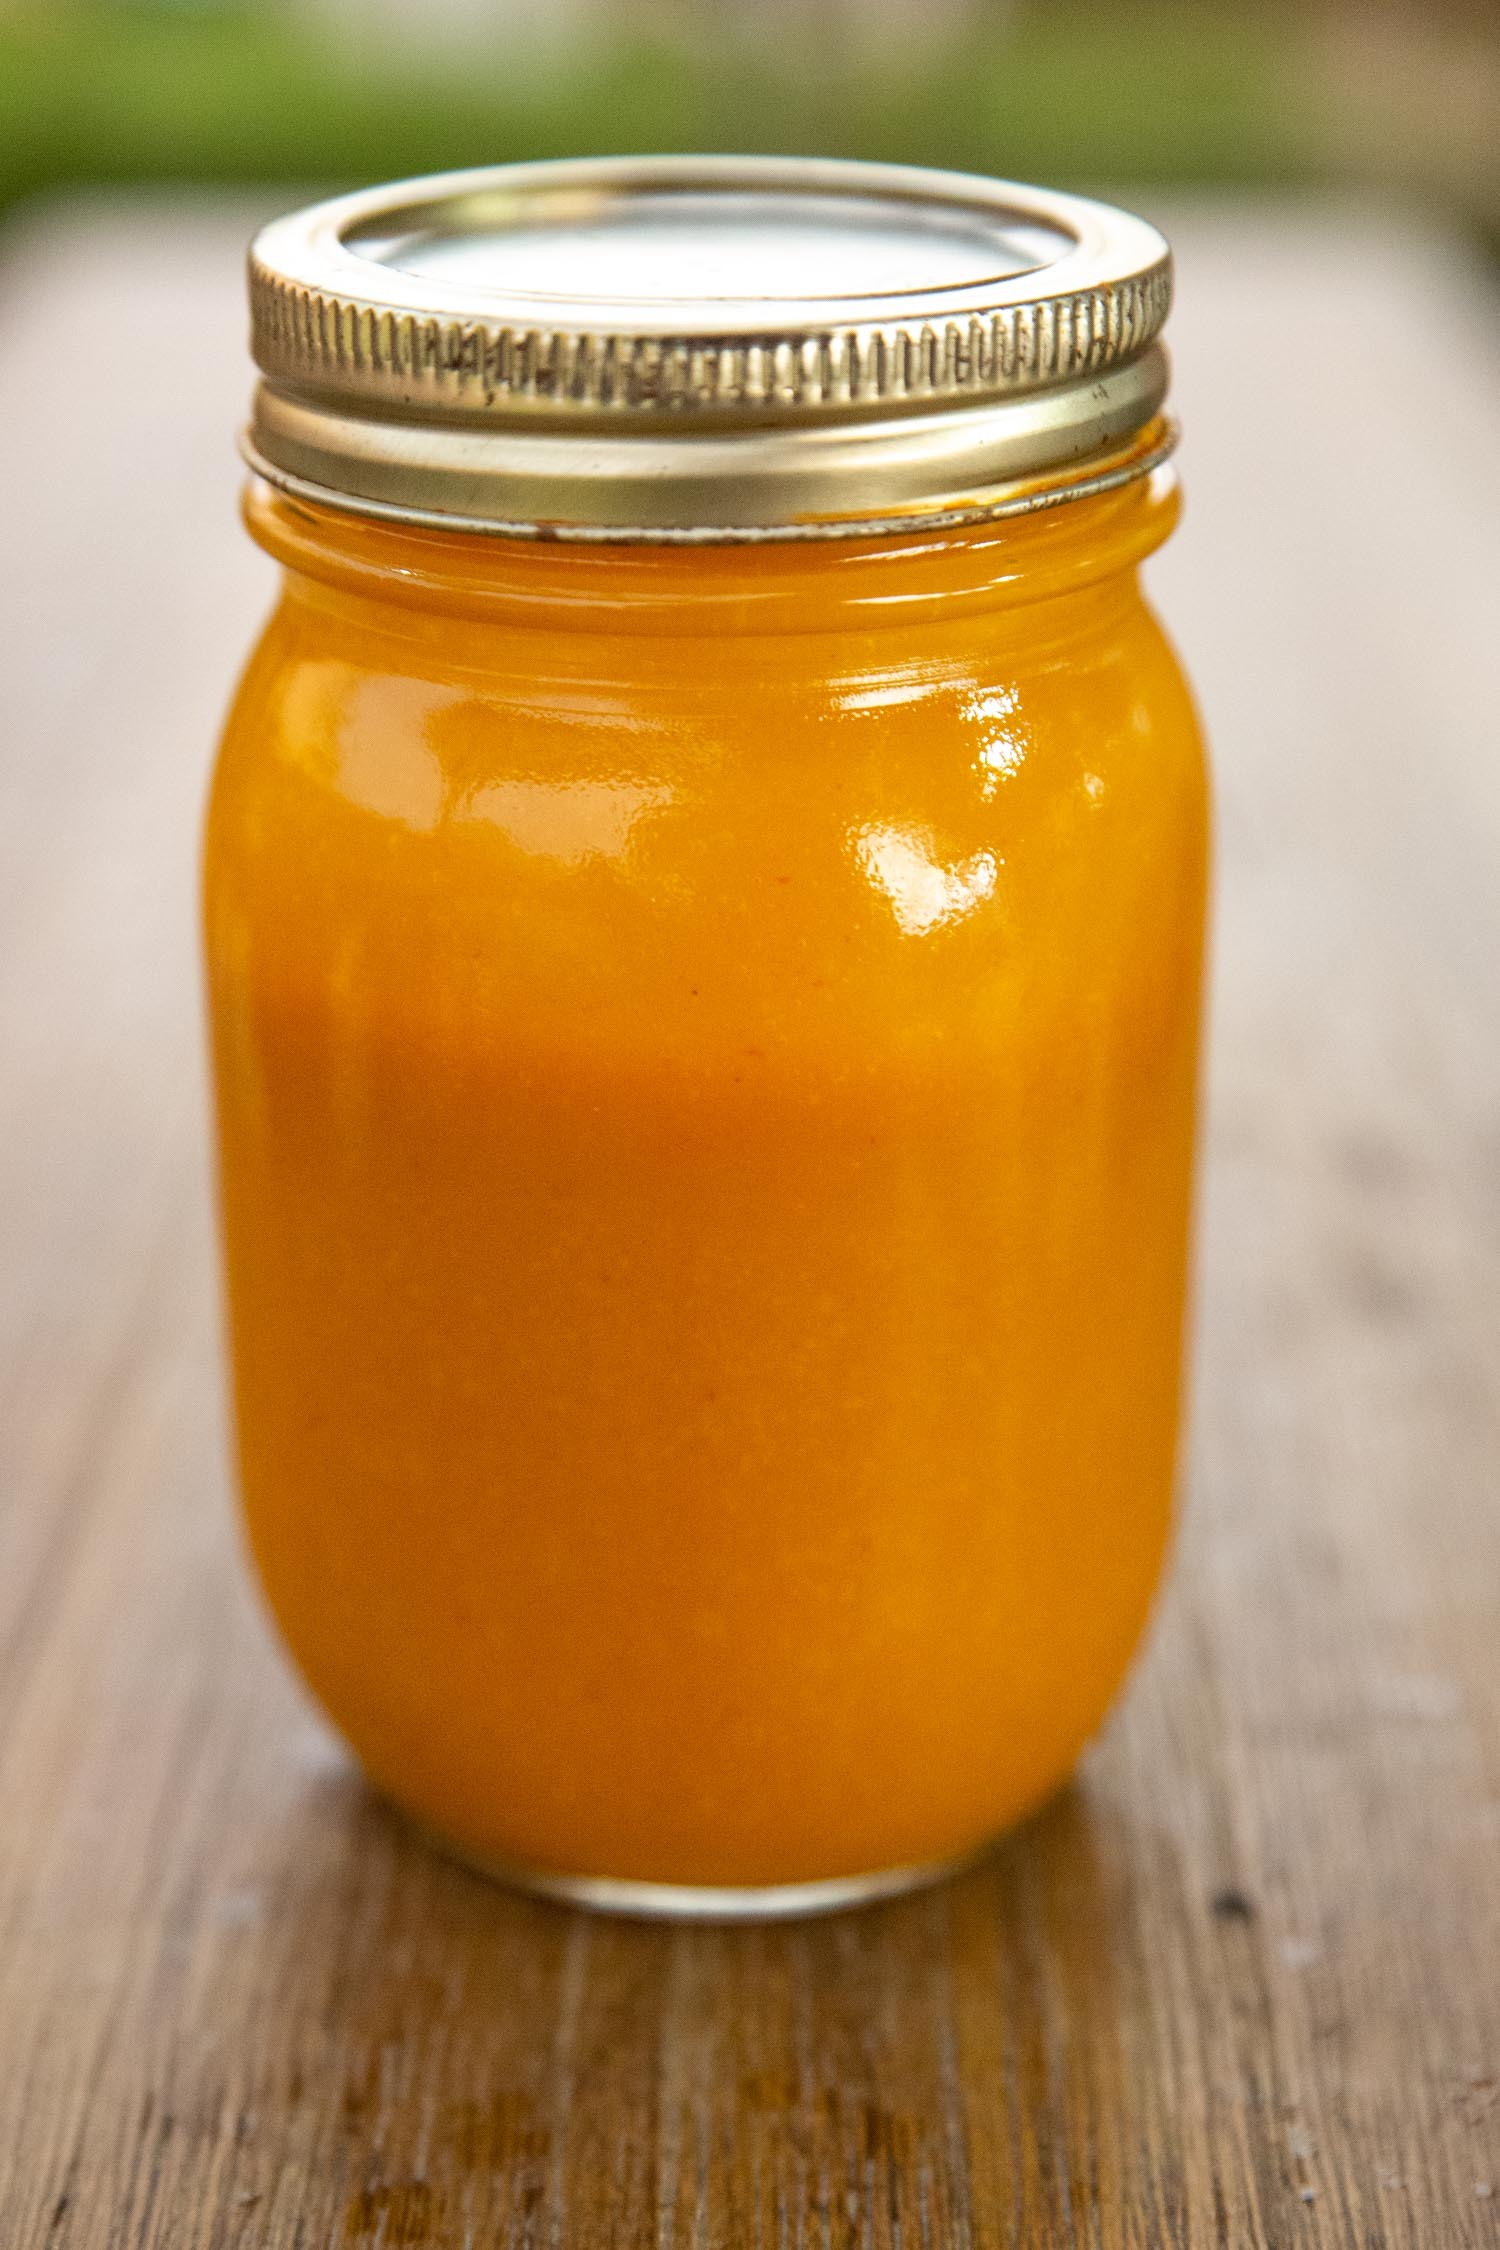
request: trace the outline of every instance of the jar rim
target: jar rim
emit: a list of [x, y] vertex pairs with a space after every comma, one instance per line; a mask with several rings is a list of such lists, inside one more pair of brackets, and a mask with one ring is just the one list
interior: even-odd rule
[[1092, 200], [967, 175], [837, 161], [737, 157], [570, 160], [438, 176], [344, 196], [271, 223], [249, 257], [253, 350], [262, 375], [245, 447], [253, 469], [286, 492], [401, 521], [565, 538], [699, 541], [853, 536], [1016, 513], [1149, 468], [1132, 441], [1159, 421], [1168, 376], [1159, 338], [1172, 293], [1170, 250], [1147, 222]]
[[1181, 508], [1177, 478], [1170, 462], [1072, 504], [954, 526], [919, 526], [818, 547], [795, 541], [682, 543], [657, 540], [576, 544], [471, 532], [450, 522], [424, 526], [326, 505], [321, 498], [290, 495], [255, 477], [246, 486], [242, 512], [251, 536], [297, 582], [299, 599], [352, 599], [388, 633], [452, 632], [457, 620], [492, 630], [687, 637], [797, 636], [834, 630], [903, 632], [916, 622], [951, 619], [970, 610], [1037, 613], [1038, 605], [1128, 576], [1171, 532]]

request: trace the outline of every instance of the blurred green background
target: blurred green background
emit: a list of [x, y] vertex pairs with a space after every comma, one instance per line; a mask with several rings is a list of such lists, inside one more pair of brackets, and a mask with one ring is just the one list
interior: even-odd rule
[[1357, 182], [1441, 202], [1500, 243], [1500, 0], [1334, 0], [1231, 6], [1224, 0], [683, 0], [104, 0], [0, 0], [0, 205], [66, 186], [157, 182], [343, 184], [462, 164], [577, 152], [675, 148], [805, 150], [939, 163], [1086, 187]]

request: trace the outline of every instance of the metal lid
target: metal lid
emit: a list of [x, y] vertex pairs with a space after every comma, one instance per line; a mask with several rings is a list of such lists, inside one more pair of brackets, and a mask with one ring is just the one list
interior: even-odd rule
[[684, 157], [550, 162], [463, 172], [351, 194], [270, 224], [249, 258], [253, 351], [262, 374], [245, 451], [255, 471], [287, 491], [360, 512], [445, 527], [593, 539], [743, 539], [842, 535], [1007, 514], [1141, 474], [1167, 450], [1165, 358], [1157, 341], [1172, 291], [1169, 247], [1149, 224], [1102, 203], [974, 176], [836, 161]]

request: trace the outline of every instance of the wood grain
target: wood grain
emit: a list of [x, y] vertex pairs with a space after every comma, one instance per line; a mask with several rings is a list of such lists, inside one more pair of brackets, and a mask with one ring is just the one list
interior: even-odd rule
[[311, 2250], [356, 2245], [925, 2250], [1057, 2245], [1478, 2246], [1500, 2242], [1500, 639], [1500, 348], [1482, 280], [1449, 245], [1355, 213], [1184, 212], [1177, 342], [1191, 515], [1156, 584], [1203, 691], [1221, 771], [1221, 883], [1195, 1454], [1176, 1574], [1146, 1661], [1076, 1787], [979, 1870], [936, 1893], [823, 1923], [749, 1931], [675, 1930], [586, 1919], [509, 1896], [434, 1857], [359, 1787], [285, 1675], [239, 1569], [227, 1492], [205, 1196], [192, 891], [195, 817], [217, 716], [270, 581], [234, 524], [230, 437], [244, 398], [238, 259], [246, 215], [171, 207], [53, 213], [10, 238], [0, 270], [0, 564], [7, 635], [0, 701], [0, 2234], [5, 2250]]

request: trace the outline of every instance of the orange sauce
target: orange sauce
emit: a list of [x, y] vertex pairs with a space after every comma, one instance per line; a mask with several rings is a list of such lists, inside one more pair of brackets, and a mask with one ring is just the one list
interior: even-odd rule
[[960, 1854], [1031, 1808], [1065, 1777], [1116, 1691], [1146, 1619], [1168, 1535], [1178, 1417], [1206, 846], [1201, 746], [1180, 671], [1139, 591], [1135, 566], [1171, 525], [1174, 491], [1164, 477], [979, 530], [850, 543], [584, 549], [394, 529], [258, 498], [252, 528], [287, 567], [284, 593], [231, 714], [208, 821], [207, 924], [239, 1447], [247, 1525], [270, 1606], [309, 1685], [380, 1787], [472, 1855], [541, 1870], [714, 1886], [809, 1881]]

